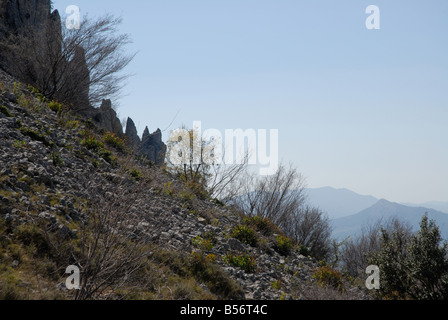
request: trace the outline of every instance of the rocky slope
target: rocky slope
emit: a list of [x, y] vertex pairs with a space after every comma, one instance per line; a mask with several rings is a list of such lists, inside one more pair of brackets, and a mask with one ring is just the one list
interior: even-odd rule
[[[149, 250], [144, 254], [146, 260], [139, 265], [139, 279], [132, 286], [126, 281], [132, 278], [127, 274], [119, 282], [89, 298], [200, 299], [364, 299], [368, 297], [365, 292], [334, 273], [339, 281], [336, 286], [324, 276], [329, 267], [322, 267], [312, 258], [300, 254], [298, 248], [281, 242], [280, 231], [265, 222], [264, 229], [256, 225], [261, 221], [245, 219], [237, 212], [206, 196], [199, 196], [163, 169], [143, 160], [125, 147], [126, 143], [88, 121], [81, 119], [54, 103], [46, 101], [0, 70], [0, 275], [0, 298], [34, 299], [51, 298], [71, 299], [75, 293], [65, 288], [65, 269], [75, 255], [81, 252], [80, 239], [85, 239], [84, 227], [92, 223], [92, 215], [104, 211], [110, 217], [115, 207], [123, 216], [102, 233], [115, 233], [126, 238], [125, 243], [136, 242]], [[143, 272], [146, 267], [151, 271]]]
[[[0, 0], [0, 69], [4, 70], [18, 79], [32, 83], [39, 79], [41, 74], [49, 73], [52, 69], [45, 66], [43, 62], [54, 63], [50, 58], [45, 58], [38, 62], [31, 60], [38, 52], [45, 57], [55, 57], [59, 56], [62, 49], [62, 23], [58, 10], [52, 10], [52, 0]], [[156, 130], [151, 135], [147, 127], [141, 139], [138, 136], [131, 118], [128, 122], [129, 128], [124, 132], [121, 122], [113, 108], [111, 100], [106, 99], [97, 107], [91, 104], [89, 99], [90, 83], [84, 79], [90, 79], [90, 73], [84, 48], [78, 47], [73, 50], [73, 59], [65, 61], [65, 55], [59, 57], [63, 61], [58, 61], [58, 64], [66, 65], [66, 69], [76, 69], [70, 77], [79, 79], [75, 81], [65, 81], [59, 90], [66, 92], [76, 92], [70, 102], [86, 117], [91, 119], [96, 125], [121, 137], [126, 136], [140, 156], [144, 157], [158, 165], [162, 164], [165, 157], [166, 149], [160, 130]], [[40, 50], [31, 50], [26, 54], [16, 47], [21, 43], [25, 43], [30, 47], [38, 47]], [[31, 43], [25, 42], [33, 38]], [[12, 47], [10, 42], [15, 43]]]

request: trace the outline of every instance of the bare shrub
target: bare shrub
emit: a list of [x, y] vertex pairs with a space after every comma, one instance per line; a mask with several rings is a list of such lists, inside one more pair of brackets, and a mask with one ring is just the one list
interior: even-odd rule
[[259, 176], [247, 174], [244, 179], [240, 188], [241, 195], [233, 200], [233, 204], [247, 215], [252, 216], [257, 216], [268, 219], [275, 223], [285, 235], [291, 238], [302, 245], [308, 248], [312, 256], [323, 260], [329, 254], [331, 243], [330, 239], [331, 231], [329, 224], [329, 220], [322, 211], [310, 207], [306, 205], [305, 188], [305, 178], [292, 166], [286, 166], [282, 164], [274, 175], [270, 176]]

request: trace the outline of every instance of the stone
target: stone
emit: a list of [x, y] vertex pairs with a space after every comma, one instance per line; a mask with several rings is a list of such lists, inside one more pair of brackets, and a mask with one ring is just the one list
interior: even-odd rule
[[141, 144], [140, 151], [140, 155], [146, 158], [153, 163], [157, 165], [163, 165], [165, 157], [167, 148], [165, 144], [162, 140], [162, 134], [160, 129], [157, 129], [154, 133], [150, 134], [148, 127], [146, 127], [143, 134]]
[[233, 238], [232, 238], [228, 240], [228, 244], [231, 249], [231, 250], [240, 251], [244, 251], [245, 249], [244, 245], [238, 240]]
[[137, 131], [134, 121], [130, 118], [129, 119], [128, 117], [126, 126], [125, 137], [126, 137], [130, 147], [133, 149], [131, 150], [137, 151], [139, 148], [141, 142], [139, 137]]
[[107, 99], [102, 101], [101, 107], [92, 111], [91, 117], [96, 124], [100, 127], [110, 132], [115, 134], [120, 137], [124, 136], [123, 135], [123, 129], [121, 123], [118, 118], [116, 111], [112, 107], [111, 100]]
[[[40, 45], [38, 41], [35, 45], [39, 45], [44, 50], [48, 50], [48, 54], [51, 54], [52, 50], [60, 50], [61, 46], [61, 22], [58, 10], [51, 11], [52, 7], [52, 0], [0, 0], [0, 43], [6, 40], [12, 35], [17, 35], [22, 36], [28, 39], [39, 39]], [[15, 68], [18, 62], [15, 56], [11, 56], [11, 53], [6, 50], [0, 50], [0, 67], [14, 75], [19, 76], [16, 72], [19, 69]], [[55, 39], [49, 43], [48, 39]], [[29, 52], [35, 52], [34, 48]], [[10, 63], [12, 60], [14, 64]]]

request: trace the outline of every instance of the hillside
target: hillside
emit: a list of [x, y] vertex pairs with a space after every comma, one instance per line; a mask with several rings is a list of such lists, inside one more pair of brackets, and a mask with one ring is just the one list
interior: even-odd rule
[[330, 187], [324, 187], [320, 188], [309, 188], [305, 190], [308, 197], [308, 200], [311, 205], [319, 208], [327, 213], [330, 219], [334, 219], [343, 217], [353, 215], [375, 204], [379, 200], [372, 196], [361, 195], [347, 189], [337, 189]]
[[[109, 132], [96, 126], [92, 121], [76, 115], [54, 101], [47, 101], [34, 89], [18, 83], [15, 79], [0, 70], [0, 299], [72, 299], [77, 292], [66, 290], [66, 267], [73, 264], [81, 266], [81, 283], [86, 276], [86, 288], [92, 288], [100, 282], [99, 288], [88, 292], [84, 297], [90, 299], [316, 299], [324, 297], [338, 299], [364, 299], [367, 295], [344, 279], [345, 294], [331, 288], [321, 286], [314, 275], [319, 266], [313, 258], [300, 255], [295, 246], [282, 244], [278, 229], [262, 221], [245, 219], [237, 212], [206, 196], [195, 193], [165, 170], [138, 156], [127, 147], [128, 143]], [[260, 222], [264, 224], [264, 229], [258, 228]]]
[[381, 219], [385, 222], [388, 218], [395, 217], [410, 223], [414, 230], [418, 230], [421, 219], [426, 212], [429, 218], [435, 220], [440, 229], [444, 239], [448, 239], [448, 214], [431, 209], [422, 207], [411, 207], [392, 202], [382, 199], [370, 207], [357, 213], [357, 214], [332, 220], [332, 224], [334, 228], [333, 232], [333, 236], [339, 239], [342, 239], [350, 235], [355, 235], [361, 231], [363, 227], [376, 222]]

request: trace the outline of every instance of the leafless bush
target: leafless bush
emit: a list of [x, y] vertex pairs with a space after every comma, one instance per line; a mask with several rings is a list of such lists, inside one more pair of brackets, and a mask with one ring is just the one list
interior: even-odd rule
[[244, 178], [244, 183], [240, 192], [243, 194], [235, 200], [235, 204], [239, 206], [243, 212], [251, 216], [259, 216], [270, 219], [281, 228], [286, 227], [289, 222], [289, 218], [303, 205], [305, 201], [304, 190], [305, 180], [291, 165], [288, 169], [285, 165], [281, 165], [274, 175], [261, 177], [253, 174], [247, 174]]
[[75, 239], [68, 240], [61, 238], [55, 238], [47, 233], [54, 252], [58, 253], [60, 263], [77, 266], [80, 270], [80, 288], [74, 292], [74, 299], [78, 300], [103, 299], [117, 290], [123, 288], [129, 289], [136, 282], [133, 276], [148, 264], [149, 251], [154, 250], [151, 245], [141, 224], [142, 220], [140, 213], [136, 211], [135, 203], [139, 201], [144, 189], [144, 185], [123, 177], [116, 176], [114, 181], [107, 181], [93, 177], [86, 186], [86, 193], [90, 196], [80, 207], [81, 214], [76, 224], [77, 230]]
[[286, 229], [286, 233], [301, 244], [308, 248], [311, 256], [320, 259], [327, 259], [331, 251], [331, 232], [332, 232], [328, 216], [324, 214], [321, 210], [307, 206], [305, 206], [300, 208], [296, 214], [290, 218], [290, 222]]
[[289, 237], [310, 249], [310, 254], [318, 258], [325, 258], [329, 251], [331, 243], [330, 238], [331, 231], [328, 218], [324, 216], [323, 212], [317, 209], [307, 206], [305, 194], [305, 178], [292, 166], [280, 165], [276, 173], [271, 176], [266, 176], [246, 175], [240, 188], [241, 195], [234, 200], [233, 204], [239, 208], [246, 214], [250, 216], [258, 216], [269, 219], [273, 222]]

